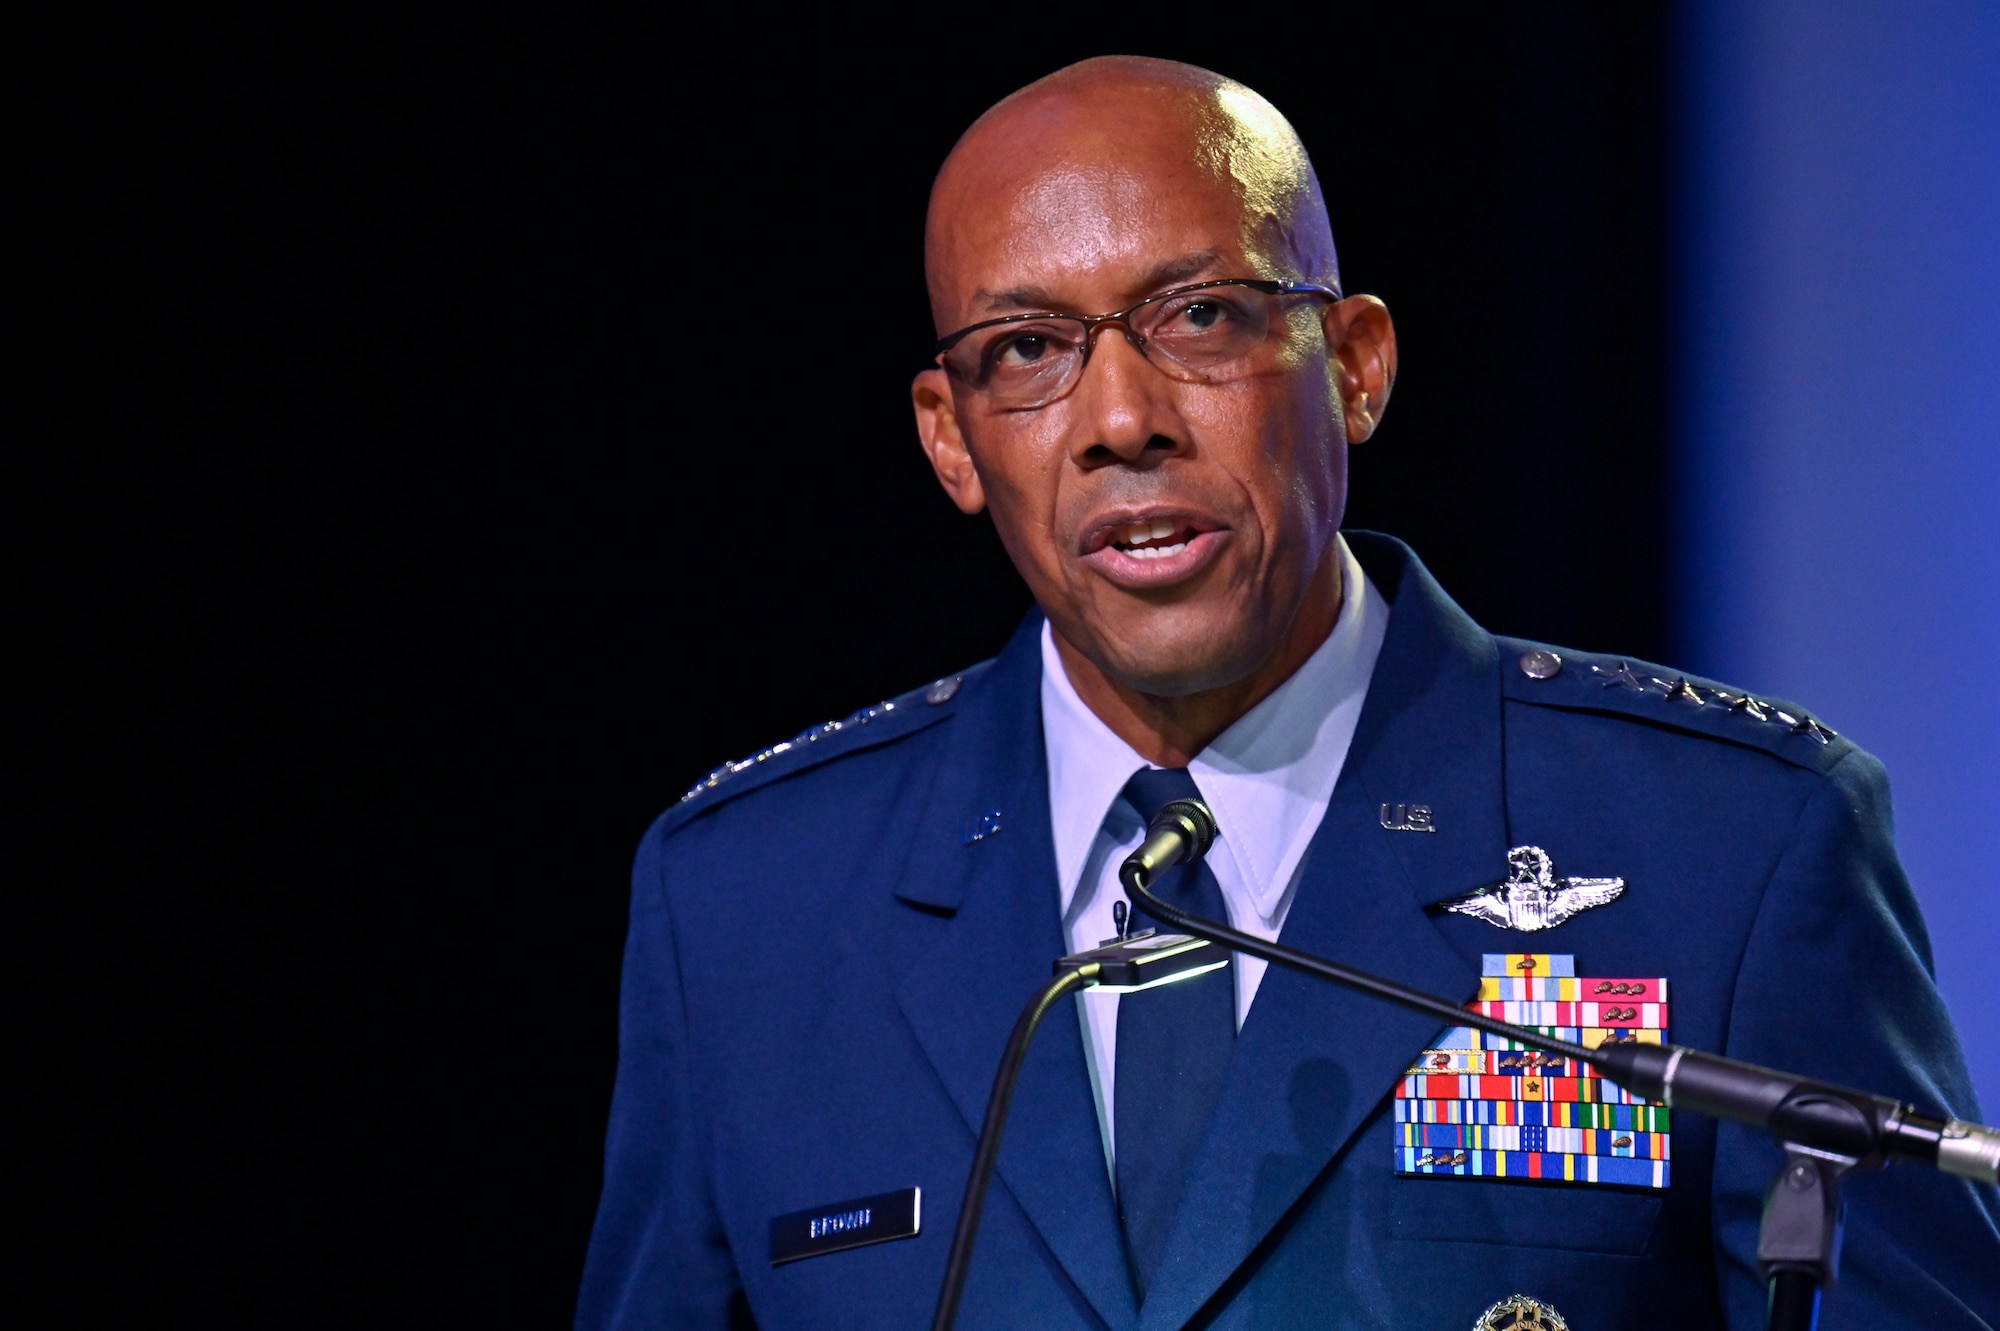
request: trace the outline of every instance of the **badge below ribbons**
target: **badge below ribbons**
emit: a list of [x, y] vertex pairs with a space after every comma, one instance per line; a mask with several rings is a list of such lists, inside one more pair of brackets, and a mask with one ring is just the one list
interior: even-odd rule
[[[1396, 1092], [1394, 1132], [1397, 1174], [1535, 1179], [1664, 1188], [1670, 1183], [1670, 1110], [1632, 1095], [1588, 1067], [1465, 1026], [1447, 1030], [1414, 1060]], [[1609, 1040], [1663, 1043], [1668, 1017], [1667, 980], [1656, 977], [1578, 977], [1573, 956], [1564, 954], [1485, 954], [1479, 995], [1467, 1009], [1591, 1047]]]

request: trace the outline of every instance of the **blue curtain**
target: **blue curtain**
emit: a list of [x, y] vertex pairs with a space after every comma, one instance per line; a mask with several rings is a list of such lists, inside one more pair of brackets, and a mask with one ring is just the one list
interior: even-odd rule
[[1965, 1037], [1985, 1115], [2000, 1113], [2000, 7], [1987, 0], [1778, 0], [1749, 4], [1702, 0], [1683, 9], [1679, 40], [1676, 367], [1678, 540], [1673, 579], [1677, 639], [1686, 665], [1725, 680], [1794, 698], [1885, 761], [1893, 782], [1899, 846], [1929, 920], [1940, 982]]

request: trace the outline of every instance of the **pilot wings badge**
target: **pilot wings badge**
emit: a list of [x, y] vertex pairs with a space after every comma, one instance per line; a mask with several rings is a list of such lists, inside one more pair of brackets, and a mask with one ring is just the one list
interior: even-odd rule
[[1551, 858], [1538, 846], [1521, 846], [1508, 851], [1511, 874], [1507, 881], [1442, 903], [1447, 911], [1469, 915], [1504, 929], [1535, 931], [1556, 927], [1582, 911], [1611, 902], [1623, 893], [1626, 884], [1622, 878], [1555, 878]]

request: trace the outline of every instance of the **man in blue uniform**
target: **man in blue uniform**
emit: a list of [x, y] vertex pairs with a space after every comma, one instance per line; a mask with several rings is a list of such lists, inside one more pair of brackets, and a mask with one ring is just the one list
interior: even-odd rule
[[[1893, 850], [1880, 766], [1798, 708], [1643, 664], [1493, 637], [1468, 620], [1399, 542], [1341, 530], [1348, 446], [1372, 434], [1396, 378], [1395, 331], [1379, 300], [1343, 295], [1319, 184], [1290, 126], [1253, 91], [1189, 66], [1117, 58], [1071, 67], [1004, 100], [964, 135], [933, 189], [926, 258], [940, 354], [913, 386], [919, 433], [944, 487], [965, 512], [987, 511], [1040, 607], [997, 658], [716, 771], [651, 829], [637, 858], [606, 1182], [578, 1317], [581, 1327], [919, 1327], [928, 1323], [994, 1070], [1017, 1012], [1061, 957], [1116, 932], [1118, 864], [1163, 798], [1199, 792], [1222, 828], [1206, 867], [1176, 887], [1205, 914], [1428, 991], [1486, 1002], [1585, 1040], [1663, 1038], [1977, 1117], [1960, 1050], [1933, 982], [1924, 928]], [[1046, 1026], [1025, 1067], [958, 1323], [965, 1327], [1470, 1327], [1496, 1304], [1589, 1328], [1763, 1323], [1755, 1231], [1779, 1149], [1754, 1135], [1630, 1102], [1612, 1086], [1241, 956], [1228, 968], [1156, 991], [1087, 994]], [[1828, 1326], [1981, 1326], [1995, 1318], [1996, 1206], [1992, 1191], [1910, 1168], [1853, 1177], [1843, 1275], [1825, 1305]]]

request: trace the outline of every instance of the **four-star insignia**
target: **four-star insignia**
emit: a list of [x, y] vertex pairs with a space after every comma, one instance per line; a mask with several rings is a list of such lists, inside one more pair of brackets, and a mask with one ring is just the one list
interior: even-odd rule
[[[1712, 685], [1695, 686], [1684, 674], [1670, 678], [1643, 674], [1622, 658], [1614, 667], [1592, 663], [1588, 669], [1603, 689], [1628, 688], [1643, 694], [1656, 694], [1666, 701], [1687, 703], [1698, 709], [1716, 702], [1731, 714], [1785, 727], [1792, 735], [1809, 736], [1823, 746], [1838, 734], [1817, 720], [1802, 714], [1795, 716], [1769, 702]], [[1560, 672], [1560, 657], [1545, 649], [1533, 649], [1520, 657], [1520, 670], [1533, 680], [1554, 679]]]
[[[684, 803], [738, 775], [804, 745], [817, 743], [821, 738], [835, 734], [852, 727], [862, 726], [896, 711], [899, 704], [892, 699], [859, 710], [842, 720], [831, 721], [809, 728], [790, 740], [766, 748], [743, 760], [724, 764], [712, 770], [679, 800]], [[934, 697], [930, 700], [935, 703], [940, 700]]]

